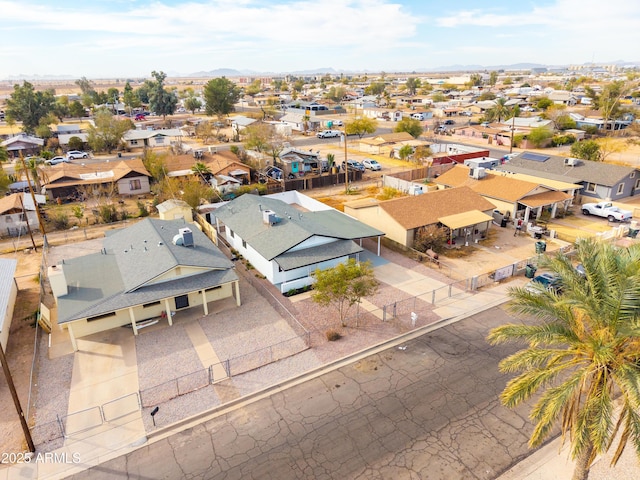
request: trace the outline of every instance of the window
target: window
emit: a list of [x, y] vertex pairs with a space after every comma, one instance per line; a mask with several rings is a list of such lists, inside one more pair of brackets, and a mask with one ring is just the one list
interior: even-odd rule
[[11, 215], [6, 215], [5, 218], [5, 223], [12, 223], [13, 221], [13, 219]]
[[635, 183], [634, 189], [640, 189], [640, 179], [637, 179]]
[[233, 230], [229, 229], [229, 236], [232, 238], [234, 238], [234, 234]]
[[157, 136], [159, 137], [155, 137], [155, 143], [158, 144], [164, 144], [165, 137], [161, 136]]
[[624, 183], [620, 183], [618, 186], [617, 193], [619, 195], [623, 194], [624, 190]]
[[129, 189], [132, 190], [140, 190], [141, 188], [141, 181], [138, 179], [133, 179], [135, 180], [130, 180], [129, 185]]
[[596, 184], [592, 183], [587, 183], [585, 190], [586, 191], [591, 193], [595, 193], [596, 191]]
[[243, 248], [245, 248], [246, 250], [247, 245], [245, 240], [242, 240], [242, 244]]
[[634, 171], [630, 173], [630, 178], [635, 178], [635, 176], [636, 172]]
[[130, 140], [130, 145], [133, 146], [137, 146], [138, 144], [138, 140]]
[[153, 306], [160, 305], [161, 303], [160, 301], [156, 301], [154, 302], [148, 303], [143, 305], [143, 308], [148, 308]]

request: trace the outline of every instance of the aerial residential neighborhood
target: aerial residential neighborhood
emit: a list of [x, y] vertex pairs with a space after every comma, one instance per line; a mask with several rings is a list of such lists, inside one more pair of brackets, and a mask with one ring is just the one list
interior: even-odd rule
[[[601, 32], [596, 38], [593, 9], [558, 0], [534, 7], [496, 0], [486, 5], [430, 5], [410, 0], [349, 1], [331, 6], [330, 22], [322, 5], [277, 0], [264, 8], [253, 2], [173, 2], [55, 6], [36, 0], [26, 7], [7, 1], [0, 19], [8, 43], [0, 55], [0, 394], [0, 479], [116, 478], [407, 479], [634, 479], [640, 477], [640, 425], [639, 234], [640, 230], [640, 58], [636, 58], [638, 6], [619, 4], [597, 6]], [[22, 44], [10, 33], [23, 28]]]

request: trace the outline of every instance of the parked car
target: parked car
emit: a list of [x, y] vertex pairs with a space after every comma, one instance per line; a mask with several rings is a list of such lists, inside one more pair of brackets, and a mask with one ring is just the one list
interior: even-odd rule
[[481, 126], [487, 128], [485, 127], [489, 127], [489, 122], [483, 122], [482, 121]]
[[364, 167], [373, 171], [377, 171], [381, 170], [381, 166], [376, 160], [368, 158], [365, 158], [362, 163]]
[[455, 121], [451, 119], [447, 119], [449, 120], [443, 121], [444, 125], [455, 125]]
[[332, 123], [333, 126], [338, 126], [342, 127], [343, 126], [343, 122], [340, 120], [336, 120], [332, 121]]
[[473, 114], [472, 112], [468, 111], [462, 111], [460, 114], [460, 115], [465, 116], [471, 117]]
[[589, 203], [582, 205], [582, 213], [585, 215], [595, 215], [601, 217], [606, 218], [610, 221], [630, 221], [632, 217], [632, 212], [628, 210], [624, 210], [612, 205], [612, 202], [601, 202], [597, 203]]
[[146, 120], [146, 118], [145, 114], [139, 113], [137, 115], [136, 113], [134, 120], [137, 121], [142, 121]]
[[61, 156], [57, 156], [45, 161], [45, 165], [56, 165], [62, 163], [70, 163], [70, 161], [68, 158]]
[[[351, 170], [355, 170], [363, 172], [365, 171], [365, 168], [363, 164], [357, 161], [348, 158], [347, 162], [348, 168]], [[345, 168], [344, 161], [342, 165], [344, 171]]]
[[71, 160], [82, 158], [89, 158], [89, 154], [85, 152], [76, 150], [72, 150], [68, 152], [67, 153], [67, 157], [70, 161]]
[[543, 273], [536, 276], [523, 287], [530, 293], [535, 294], [541, 294], [543, 290], [548, 290], [560, 295], [562, 289], [559, 276], [552, 273]]
[[336, 130], [326, 130], [319, 132], [316, 134], [317, 138], [323, 138], [321, 139], [327, 138], [340, 137], [341, 133], [340, 131]]

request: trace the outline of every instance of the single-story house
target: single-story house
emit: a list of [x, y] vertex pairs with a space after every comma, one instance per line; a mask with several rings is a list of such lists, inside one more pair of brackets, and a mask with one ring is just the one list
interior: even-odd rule
[[0, 261], [0, 343], [4, 351], [6, 352], [13, 313], [18, 291], [17, 284], [15, 280], [15, 274], [17, 266], [17, 259], [8, 259], [2, 258]]
[[354, 241], [372, 237], [380, 238], [384, 233], [296, 191], [264, 196], [245, 194], [220, 206], [210, 213], [210, 217], [215, 223], [218, 235], [222, 237], [274, 285], [278, 286], [283, 293], [296, 288], [300, 288], [313, 283], [312, 275], [316, 269], [326, 269], [352, 258], [358, 259], [363, 247]]
[[496, 206], [468, 187], [460, 187], [435, 191], [422, 194], [383, 201], [369, 198], [344, 203], [344, 212], [370, 226], [384, 231], [386, 237], [406, 247], [413, 247], [416, 236], [420, 229], [431, 226], [443, 226], [448, 229], [451, 238], [460, 237], [472, 242], [486, 234], [493, 219], [491, 214]]
[[[0, 198], [0, 236], [17, 236], [27, 234], [29, 229], [37, 231], [40, 227], [38, 215], [30, 194], [22, 193], [15, 193]], [[35, 195], [36, 201], [40, 204], [46, 203], [46, 198], [42, 195]]]
[[390, 155], [393, 151], [398, 149], [405, 145], [416, 146], [420, 144], [427, 144], [416, 139], [407, 132], [397, 132], [395, 133], [382, 134], [374, 137], [366, 137], [358, 140], [359, 148], [360, 152], [376, 155]]
[[292, 130], [300, 132], [312, 132], [318, 130], [321, 125], [322, 119], [305, 113], [302, 111], [297, 110], [295, 111], [287, 111], [280, 119], [281, 122], [289, 126]]
[[238, 307], [240, 303], [239, 282], [231, 261], [198, 229], [183, 220], [170, 221], [147, 218], [127, 228], [109, 231], [100, 251], [73, 258], [65, 258], [55, 265], [48, 266], [48, 277], [57, 308], [58, 325], [68, 330], [74, 350], [78, 351], [77, 338], [129, 324], [136, 336], [142, 322], [164, 319], [172, 326], [172, 316], [182, 310], [199, 307], [206, 316], [209, 311], [208, 303], [234, 296]]
[[132, 148], [130, 149], [149, 147], [166, 147], [180, 142], [182, 137], [185, 135], [181, 129], [174, 128], [172, 129], [148, 130], [128, 130], [123, 136], [126, 148]]
[[38, 155], [44, 146], [44, 139], [24, 134], [20, 134], [7, 139], [0, 143], [0, 146], [5, 147], [8, 153], [10, 158], [19, 158], [21, 151], [23, 156]]
[[58, 137], [59, 145], [62, 147], [67, 148], [69, 143], [70, 139], [74, 137], [79, 138], [85, 145], [88, 141], [88, 133], [73, 133], [71, 134], [59, 134]]
[[52, 200], [72, 196], [84, 195], [83, 189], [96, 189], [102, 187], [111, 188], [115, 187], [118, 195], [138, 195], [150, 193], [150, 180], [151, 176], [144, 166], [141, 159], [115, 161], [87, 164], [81, 164], [63, 163], [47, 168], [47, 183], [44, 185], [48, 198]]
[[249, 126], [257, 122], [257, 120], [252, 118], [240, 115], [237, 115], [229, 118], [229, 122], [231, 123], [232, 129], [236, 132], [241, 132]]
[[640, 194], [640, 171], [634, 167], [610, 164], [603, 162], [597, 162], [528, 152], [523, 152], [499, 168], [504, 171], [529, 174], [548, 179], [572, 182], [582, 186], [581, 195], [590, 198], [613, 201]]
[[224, 175], [216, 175], [211, 178], [210, 182], [211, 186], [215, 189], [222, 195], [230, 194], [237, 190], [242, 185], [242, 181], [230, 176]]
[[209, 169], [210, 173], [206, 177], [211, 177], [217, 175], [225, 175], [230, 176], [238, 180], [243, 184], [249, 183], [251, 170], [249, 166], [239, 161], [238, 157], [233, 153], [227, 150], [222, 150], [215, 153], [202, 150], [197, 158], [193, 155], [187, 154], [172, 156], [166, 160], [165, 164], [168, 177], [188, 177], [194, 175], [193, 167], [198, 163], [202, 163]]
[[295, 148], [296, 147], [289, 147], [282, 150], [279, 155], [277, 166], [281, 168], [285, 175], [294, 177], [303, 175], [309, 173], [320, 173], [321, 165], [320, 154], [311, 150], [307, 151]]
[[66, 124], [64, 125], [58, 125], [57, 124], [55, 133], [58, 137], [59, 139], [60, 135], [73, 134], [77, 134], [81, 133], [81, 128], [80, 124]]
[[483, 168], [472, 168], [462, 165], [457, 165], [433, 180], [441, 187], [452, 188], [467, 186], [495, 205], [495, 209], [507, 216], [514, 218], [521, 218], [526, 222], [534, 218], [540, 218], [544, 210], [550, 211], [551, 218], [555, 218], [559, 208], [564, 213], [569, 207], [574, 197], [575, 192], [580, 189], [580, 185], [545, 179], [535, 179], [534, 177], [518, 178], [507, 173]]

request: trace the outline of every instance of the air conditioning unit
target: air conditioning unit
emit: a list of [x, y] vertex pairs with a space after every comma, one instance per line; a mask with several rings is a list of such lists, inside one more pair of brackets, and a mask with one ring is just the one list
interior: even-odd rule
[[579, 160], [578, 159], [569, 157], [564, 159], [564, 164], [567, 166], [575, 166], [579, 164]]
[[477, 168], [472, 168], [470, 171], [470, 176], [475, 179], [481, 179], [485, 177], [486, 175], [486, 169], [483, 167], [475, 167]]

